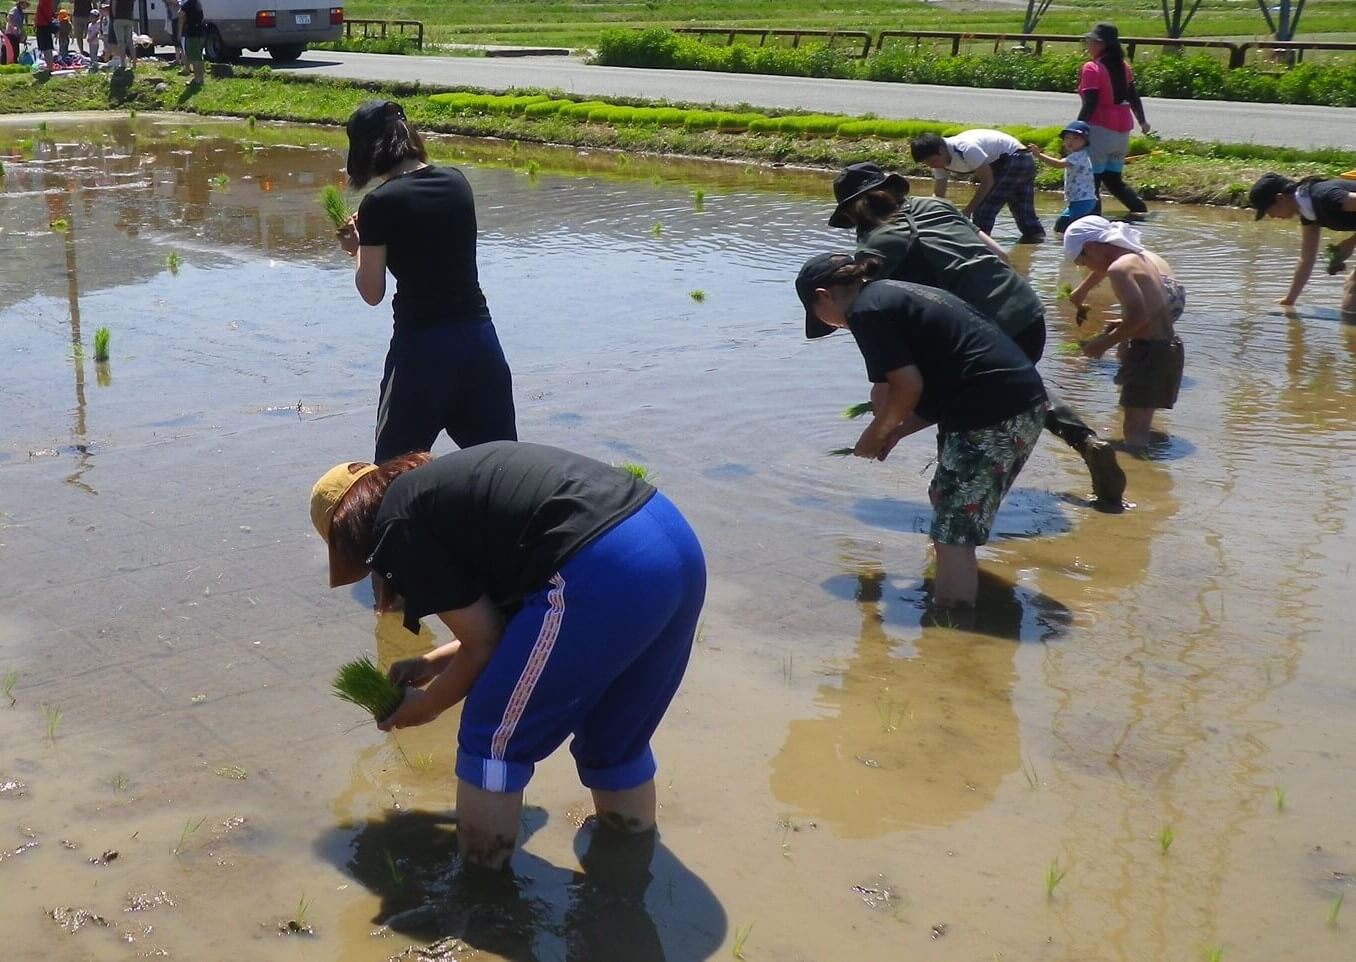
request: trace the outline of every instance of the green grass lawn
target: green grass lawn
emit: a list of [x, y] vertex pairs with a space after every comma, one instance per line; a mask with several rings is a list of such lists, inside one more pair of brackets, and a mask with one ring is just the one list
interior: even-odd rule
[[[423, 0], [351, 0], [344, 6], [349, 17], [423, 20], [433, 42], [547, 44], [577, 48], [591, 46], [606, 27], [693, 26], [800, 27], [826, 29], [930, 29], [992, 31], [1018, 31], [1022, 22], [1024, 7], [981, 4], [975, 9], [957, 10], [958, 4], [939, 6], [914, 0], [595, 0]], [[1081, 33], [1099, 19], [1116, 21], [1124, 35], [1165, 36], [1160, 5], [1156, 0], [1063, 0], [1041, 20], [1040, 33]], [[1186, 36], [1262, 37], [1268, 35], [1264, 18], [1252, 0], [1204, 0]], [[1300, 39], [1343, 32], [1348, 40], [1356, 29], [1356, 0], [1310, 0], [1302, 16]]]

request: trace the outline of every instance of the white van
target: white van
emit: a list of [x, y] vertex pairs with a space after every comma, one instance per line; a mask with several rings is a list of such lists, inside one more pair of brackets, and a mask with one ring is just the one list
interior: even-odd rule
[[[202, 0], [205, 18], [204, 46], [206, 59], [218, 62], [235, 61], [245, 49], [256, 50], [267, 49], [272, 59], [285, 62], [298, 60], [309, 43], [335, 41], [343, 37], [343, 6], [319, 6], [312, 0]], [[139, 31], [151, 37], [156, 45], [172, 45], [172, 34], [165, 20], [166, 0], [138, 0]]]

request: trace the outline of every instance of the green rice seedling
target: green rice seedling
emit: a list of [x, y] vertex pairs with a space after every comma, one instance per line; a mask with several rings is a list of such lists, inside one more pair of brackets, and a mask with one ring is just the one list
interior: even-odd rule
[[206, 820], [206, 816], [202, 816], [195, 821], [191, 818], [187, 819], [182, 829], [177, 843], [172, 850], [172, 854], [176, 856], [180, 855], [184, 850], [189, 842]]
[[294, 913], [292, 921], [295, 925], [297, 930], [302, 930], [308, 928], [307, 922], [307, 918], [312, 902], [306, 898], [304, 890], [299, 899], [298, 905]]
[[852, 456], [854, 452], [854, 448], [850, 447], [831, 449], [827, 454], [833, 457], [847, 457]]
[[216, 769], [215, 774], [220, 777], [242, 781], [247, 779], [248, 775], [247, 771], [243, 767], [233, 765]]
[[1161, 830], [1158, 837], [1161, 853], [1166, 855], [1172, 845], [1175, 838], [1175, 828], [1170, 824], [1166, 824]]
[[1061, 867], [1056, 857], [1045, 870], [1044, 879], [1047, 898], [1052, 899], [1056, 889], [1067, 874], [1067, 868]]
[[1072, 285], [1066, 282], [1059, 284], [1057, 291], [1057, 298], [1061, 300], [1069, 300], [1073, 291]]
[[368, 656], [348, 662], [340, 667], [333, 682], [333, 690], [337, 696], [366, 710], [378, 721], [387, 717], [399, 706], [404, 696], [403, 689], [391, 681]]
[[178, 253], [171, 251], [167, 257], [166, 261], [167, 267], [171, 274], [175, 276], [179, 273], [180, 268], [182, 264], [182, 259]]
[[1058, 353], [1063, 355], [1074, 356], [1082, 353], [1082, 346], [1080, 342], [1076, 341], [1067, 341], [1060, 344], [1057, 349]]
[[321, 190], [320, 198], [322, 206], [327, 216], [337, 229], [342, 228], [347, 224], [352, 216], [352, 212], [347, 203], [341, 190], [333, 185], [327, 185]]
[[5, 170], [4, 166], [3, 161], [0, 161], [0, 178], [3, 178], [5, 174]]
[[8, 699], [11, 708], [17, 703], [17, 699], [13, 695], [13, 690], [17, 682], [18, 676], [17, 670], [12, 669], [4, 675], [3, 680], [0, 684], [0, 692], [2, 692], [4, 697]]
[[253, 130], [256, 126], [257, 121], [255, 116], [251, 115], [247, 119], [246, 123], [248, 128], [249, 129]]
[[1277, 813], [1284, 812], [1286, 805], [1286, 795], [1284, 787], [1276, 786], [1273, 791], [1274, 802]]
[[417, 754], [412, 758], [406, 756], [407, 765], [413, 770], [419, 772], [427, 772], [432, 770], [435, 765], [435, 757], [430, 753]]
[[93, 343], [94, 359], [96, 363], [107, 363], [110, 357], [109, 352], [110, 331], [107, 326], [102, 326], [96, 330]]
[[635, 478], [642, 481], [648, 482], [652, 481], [653, 476], [650, 470], [646, 466], [633, 462], [625, 461], [616, 466], [621, 470], [631, 475]]
[[1203, 952], [1203, 958], [1204, 962], [1222, 962], [1224, 950], [1220, 945], [1206, 948]]
[[42, 707], [45, 715], [46, 735], [49, 742], [55, 743], [56, 732], [62, 713], [59, 705], [55, 706], [44, 704]]
[[210, 178], [210, 183], [213, 189], [224, 191], [229, 188], [230, 178], [226, 173], [220, 173]]
[[[699, 187], [693, 190], [693, 205], [695, 211], [700, 212], [704, 211], [705, 191]], [[3, 172], [0, 172], [1, 177]]]
[[115, 773], [110, 780], [110, 784], [115, 793], [121, 794], [126, 792], [129, 786], [129, 779], [127, 775], [123, 773]]
[[383, 853], [385, 863], [391, 880], [396, 887], [403, 887], [406, 880], [406, 873], [400, 868], [390, 850], [384, 850]]
[[1325, 253], [1327, 261], [1327, 274], [1334, 275], [1342, 271], [1345, 267], [1345, 259], [1339, 245], [1330, 243], [1325, 247]]
[[706, 300], [706, 294], [704, 290], [699, 289], [695, 289], [689, 292], [689, 296], [692, 301], [700, 304]]
[[663, 227], [662, 222], [656, 220], [651, 229], [651, 234], [656, 238], [662, 237]]
[[535, 179], [539, 173], [540, 165], [538, 161], [534, 159], [529, 159], [526, 164], [524, 169], [528, 177]]
[[40, 121], [36, 129], [41, 133], [46, 133], [49, 129], [49, 125], [47, 121]]
[[1340, 913], [1344, 900], [1345, 893], [1343, 892], [1334, 898], [1330, 904], [1329, 910], [1327, 914], [1327, 924], [1333, 927], [1337, 926]]
[[855, 404], [847, 408], [843, 412], [843, 417], [850, 420], [874, 414], [874, 409], [872, 403], [868, 401]]
[[202, 131], [196, 127], [190, 127], [187, 132], [189, 137], [192, 139], [198, 139], [204, 136]]
[[52, 232], [65, 234], [70, 231], [70, 222], [65, 218], [56, 218], [50, 222], [49, 226]]
[[744, 949], [754, 926], [753, 921], [747, 926], [736, 929], [732, 951], [733, 958], [740, 960], [745, 959]]

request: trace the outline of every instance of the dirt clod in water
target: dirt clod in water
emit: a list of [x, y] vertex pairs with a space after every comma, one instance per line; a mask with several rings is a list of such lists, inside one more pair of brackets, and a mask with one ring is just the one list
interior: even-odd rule
[[94, 856], [88, 859], [90, 864], [103, 865], [107, 865], [118, 858], [119, 854], [117, 850], [108, 850], [98, 856]]
[[293, 919], [278, 923], [278, 931], [280, 935], [295, 935], [314, 936], [314, 930], [310, 924]]
[[127, 895], [127, 905], [124, 910], [129, 913], [147, 911], [154, 908], [163, 906], [174, 907], [175, 903], [172, 898], [164, 891], [153, 893], [131, 894]]
[[50, 917], [67, 932], [73, 934], [88, 925], [92, 925], [107, 928], [110, 924], [108, 920], [88, 910], [65, 907], [56, 907], [49, 911]]
[[14, 799], [23, 797], [27, 786], [23, 782], [0, 775], [0, 799]]
[[33, 839], [13, 849], [0, 850], [0, 863], [10, 858], [19, 856], [38, 846], [38, 841]]
[[937, 941], [946, 935], [948, 930], [948, 923], [941, 922], [931, 926], [930, 932], [930, 936], [933, 941]]
[[458, 938], [448, 937], [434, 942], [427, 946], [410, 946], [400, 953], [390, 958], [387, 962], [460, 962], [476, 955], [477, 951]]
[[864, 903], [870, 908], [879, 910], [888, 909], [899, 900], [899, 892], [886, 882], [883, 876], [878, 876], [870, 885], [857, 884], [852, 886], [852, 891], [859, 895]]

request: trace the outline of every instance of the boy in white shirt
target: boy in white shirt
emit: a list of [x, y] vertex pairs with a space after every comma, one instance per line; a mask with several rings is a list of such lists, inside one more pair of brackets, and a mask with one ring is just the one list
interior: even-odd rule
[[934, 196], [945, 197], [948, 179], [953, 175], [971, 175], [979, 182], [975, 193], [963, 211], [981, 231], [991, 234], [998, 212], [1007, 205], [1021, 233], [1019, 243], [1039, 243], [1045, 241], [1045, 230], [1035, 210], [1034, 201], [1035, 162], [1025, 146], [1015, 138], [1000, 131], [979, 128], [944, 138], [935, 134], [922, 135], [911, 140], [911, 153], [915, 162], [924, 163], [934, 170]]
[[1098, 191], [1091, 160], [1087, 151], [1091, 133], [1091, 127], [1084, 121], [1074, 121], [1065, 126], [1061, 133], [1062, 158], [1046, 155], [1037, 144], [1029, 144], [1028, 149], [1035, 158], [1047, 165], [1064, 169], [1064, 194], [1066, 206], [1056, 220], [1055, 231], [1062, 234], [1075, 220], [1098, 212]]

